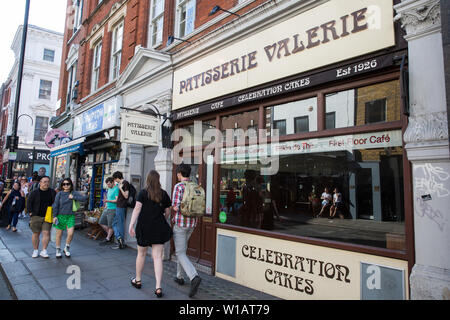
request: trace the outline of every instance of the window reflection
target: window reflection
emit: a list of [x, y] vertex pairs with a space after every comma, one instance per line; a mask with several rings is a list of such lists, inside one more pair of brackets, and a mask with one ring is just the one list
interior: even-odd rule
[[266, 129], [274, 135], [273, 129], [278, 129], [280, 136], [298, 133], [317, 131], [317, 98], [315, 97], [309, 99], [301, 100], [280, 105], [269, 107], [265, 109]]
[[404, 212], [403, 187], [402, 146], [390, 146], [384, 148], [331, 151], [302, 154], [286, 154], [280, 156], [280, 165], [278, 173], [272, 176], [261, 176], [258, 164], [222, 164], [220, 174], [220, 208], [228, 215], [225, 223], [240, 226], [273, 231], [282, 233], [384, 248], [404, 250]]
[[[397, 80], [349, 90], [337, 92], [326, 95], [326, 129], [336, 128], [340, 128], [363, 125], [372, 123], [389, 122], [400, 120], [401, 111], [401, 105], [399, 81]], [[332, 120], [328, 118], [330, 113], [334, 113], [334, 128], [331, 123]]]

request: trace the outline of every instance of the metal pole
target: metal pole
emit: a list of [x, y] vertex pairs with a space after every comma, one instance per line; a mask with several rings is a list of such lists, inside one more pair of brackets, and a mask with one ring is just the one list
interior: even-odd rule
[[[28, 21], [30, 4], [30, 0], [26, 0], [25, 14], [24, 19], [22, 38], [20, 57], [16, 90], [14, 110], [13, 121], [12, 134], [12, 138], [14, 141], [18, 141], [17, 132], [18, 116], [20, 99], [22, 82], [23, 72], [23, 68], [25, 56], [26, 41], [28, 28]], [[13, 161], [10, 161], [8, 168], [8, 177], [12, 179], [12, 165]], [[11, 154], [11, 152], [15, 152], [15, 143], [13, 143], [9, 150]]]

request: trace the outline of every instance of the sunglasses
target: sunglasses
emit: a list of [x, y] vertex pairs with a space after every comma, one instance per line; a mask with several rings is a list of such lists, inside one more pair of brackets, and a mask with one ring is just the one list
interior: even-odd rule
[[68, 183], [63, 183], [62, 186], [69, 186], [72, 184]]

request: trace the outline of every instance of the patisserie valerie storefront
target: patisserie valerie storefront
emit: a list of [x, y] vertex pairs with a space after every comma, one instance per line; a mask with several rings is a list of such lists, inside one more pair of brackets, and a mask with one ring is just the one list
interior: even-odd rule
[[[192, 178], [205, 187], [207, 198], [207, 213], [191, 238], [188, 253], [201, 264], [210, 266], [217, 276], [285, 299], [409, 299], [409, 274], [414, 261], [410, 164], [407, 160], [402, 137], [407, 124], [407, 47], [398, 24], [394, 23], [393, 0], [350, 0], [346, 1], [329, 1], [290, 16], [222, 47], [176, 69], [174, 76], [173, 112], [176, 136], [183, 136], [172, 150], [175, 157], [192, 164]], [[325, 204], [322, 197], [330, 199]]]

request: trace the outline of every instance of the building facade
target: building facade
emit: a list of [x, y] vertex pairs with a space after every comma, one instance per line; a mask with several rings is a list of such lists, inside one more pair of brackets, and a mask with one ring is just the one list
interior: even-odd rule
[[[12, 171], [13, 175], [22, 175], [31, 176], [32, 172], [40, 170], [41, 174], [49, 174], [49, 149], [45, 143], [45, 136], [49, 129], [49, 120], [54, 116], [58, 93], [60, 61], [63, 35], [57, 32], [30, 25], [29, 24], [23, 71], [22, 87], [19, 109], [17, 134], [19, 138], [19, 148], [14, 156]], [[11, 47], [15, 55], [15, 61], [5, 85], [5, 93], [3, 98], [2, 115], [2, 139], [6, 140], [6, 136], [11, 135], [17, 82], [18, 65], [20, 58], [20, 49], [22, 38], [23, 27], [19, 26]], [[7, 150], [3, 149], [3, 176], [8, 172], [8, 161], [10, 157]], [[5, 141], [1, 142], [4, 149]]]
[[191, 178], [206, 188], [207, 211], [190, 239], [188, 253], [197, 264], [219, 277], [287, 299], [394, 299], [447, 298], [449, 261], [440, 254], [449, 250], [448, 214], [445, 209], [448, 169], [448, 129], [444, 83], [441, 23], [438, 14], [439, 0], [366, 0], [236, 1], [154, 0], [93, 1], [69, 0], [67, 6], [73, 9], [66, 19], [74, 22], [66, 29], [61, 71], [60, 93], [61, 105], [52, 128], [68, 127], [72, 141], [51, 150], [55, 181], [69, 175], [77, 181], [80, 189], [91, 190], [90, 208], [101, 206], [104, 192], [104, 179], [116, 170], [122, 171], [138, 190], [144, 187], [146, 175], [152, 168], [160, 172], [162, 185], [169, 193], [176, 181], [175, 168], [181, 161], [192, 164]]

